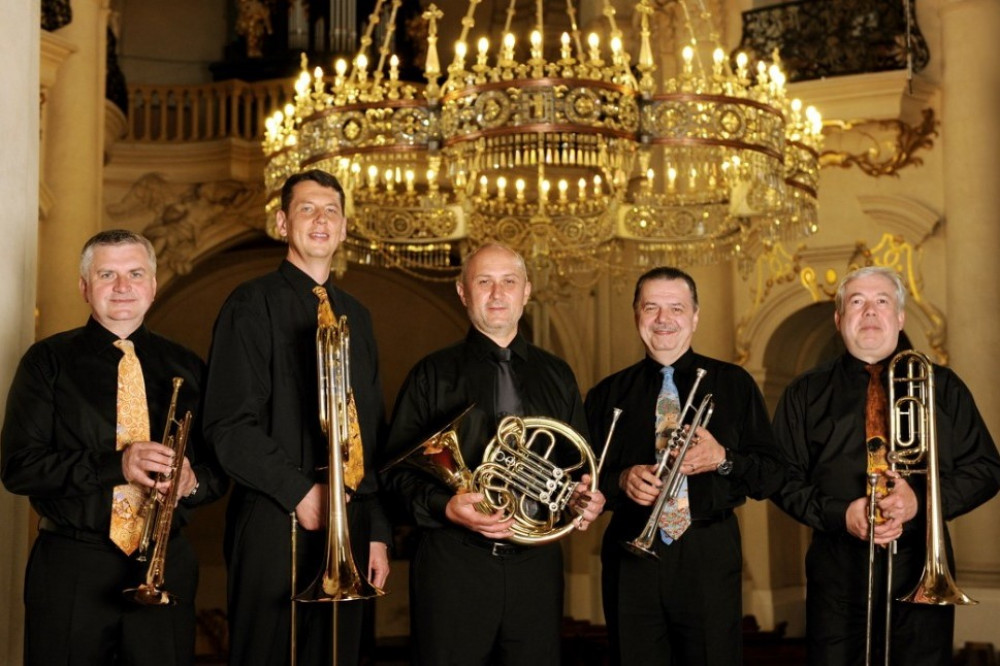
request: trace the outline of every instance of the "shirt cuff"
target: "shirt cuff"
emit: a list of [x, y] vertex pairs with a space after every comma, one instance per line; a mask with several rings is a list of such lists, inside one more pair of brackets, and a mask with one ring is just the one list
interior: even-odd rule
[[449, 524], [446, 514], [446, 507], [453, 495], [443, 492], [433, 492], [428, 498], [428, 507], [432, 515], [446, 525]]
[[124, 449], [115, 451], [99, 454], [97, 458], [97, 474], [99, 483], [103, 486], [110, 487], [118, 485], [122, 485], [126, 483], [122, 467], [122, 462], [124, 453]]
[[846, 512], [850, 503], [848, 500], [830, 499], [823, 509], [823, 521], [825, 526], [828, 531], [847, 531], [846, 518]]

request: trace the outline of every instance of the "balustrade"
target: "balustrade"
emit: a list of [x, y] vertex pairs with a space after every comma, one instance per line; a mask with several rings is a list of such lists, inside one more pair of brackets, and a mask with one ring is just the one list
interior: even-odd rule
[[128, 129], [125, 140], [136, 142], [187, 142], [237, 138], [249, 140], [263, 139], [264, 119], [291, 100], [293, 93], [291, 80], [279, 79], [249, 83], [237, 80], [231, 80], [199, 85], [169, 85], [137, 84], [128, 86]]

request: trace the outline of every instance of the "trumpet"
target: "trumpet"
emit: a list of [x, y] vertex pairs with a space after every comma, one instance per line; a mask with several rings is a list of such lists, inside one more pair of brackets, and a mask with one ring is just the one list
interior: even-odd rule
[[[157, 474], [157, 483], [170, 481], [170, 485], [166, 495], [161, 495], [155, 488], [151, 488], [140, 509], [141, 518], [144, 522], [143, 533], [140, 539], [138, 560], [149, 561], [145, 582], [134, 588], [125, 589], [123, 593], [134, 601], [144, 605], [173, 605], [176, 601], [170, 593], [162, 589], [165, 573], [165, 561], [174, 512], [178, 497], [179, 476], [178, 471], [183, 463], [192, 417], [188, 410], [182, 420], [178, 422], [175, 417], [179, 392], [184, 380], [174, 376], [172, 397], [169, 405], [165, 431], [160, 442], [174, 450], [174, 461], [169, 471]], [[155, 542], [151, 557], [147, 553], [151, 542]]]
[[[649, 519], [639, 536], [623, 545], [634, 554], [655, 559], [660, 559], [652, 546], [658, 527], [658, 519], [666, 503], [676, 497], [684, 477], [681, 470], [687, 453], [694, 441], [697, 428], [707, 426], [714, 409], [712, 394], [706, 394], [696, 410], [689, 426], [684, 427], [684, 421], [693, 404], [695, 393], [707, 371], [698, 367], [695, 380], [679, 416], [677, 427], [671, 432], [668, 445], [662, 452], [655, 474], [663, 481], [660, 492], [653, 506]], [[670, 451], [676, 451], [672, 465]]]
[[[888, 454], [889, 468], [905, 477], [916, 474], [926, 474], [926, 549], [924, 567], [918, 583], [912, 591], [897, 601], [934, 605], [973, 605], [979, 603], [963, 592], [954, 581], [947, 561], [944, 518], [941, 497], [935, 405], [933, 364], [924, 354], [910, 349], [895, 355], [888, 364], [888, 403], [890, 408]], [[869, 474], [868, 482], [872, 491], [869, 506], [869, 567], [867, 605], [866, 665], [871, 663], [875, 585], [874, 576], [875, 554], [874, 531], [876, 520], [876, 500], [874, 489], [878, 481], [878, 473]], [[894, 543], [887, 549], [884, 659], [886, 666], [890, 663], [890, 641]]]

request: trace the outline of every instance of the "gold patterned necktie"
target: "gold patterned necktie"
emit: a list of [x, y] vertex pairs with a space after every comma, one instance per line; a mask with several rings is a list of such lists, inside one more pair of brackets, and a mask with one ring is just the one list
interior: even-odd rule
[[[121, 450], [137, 441], [149, 441], [150, 433], [148, 408], [142, 370], [131, 340], [118, 340], [113, 344], [124, 353], [118, 365], [117, 399], [116, 450]], [[138, 514], [145, 495], [141, 489], [131, 484], [114, 486], [109, 538], [126, 554], [131, 555], [138, 546], [144, 525]]]
[[[889, 467], [887, 452], [888, 399], [885, 388], [879, 379], [884, 367], [880, 364], [864, 366], [870, 375], [867, 389], [865, 423], [866, 432], [867, 474], [878, 474], [878, 479], [874, 487], [876, 501], [886, 496], [891, 490], [890, 480], [885, 474]], [[875, 524], [882, 524], [885, 520], [880, 510], [876, 508]], [[872, 492], [872, 488], [869, 484], [869, 496]]]
[[[352, 390], [350, 390], [347, 399], [349, 443], [344, 458], [344, 485], [353, 490], [357, 490], [364, 476], [363, 448], [356, 405]], [[329, 328], [336, 326], [336, 318], [331, 306], [326, 289], [322, 286], [316, 286], [312, 290], [319, 300], [317, 312], [317, 323], [319, 328]]]
[[[674, 367], [667, 366], [661, 369], [663, 379], [656, 405], [656, 448], [663, 451], [661, 455], [670, 455], [666, 448], [669, 442], [671, 433], [682, 425], [678, 423], [680, 412], [680, 402], [678, 390], [673, 380]], [[675, 497], [666, 501], [660, 514], [658, 521], [661, 531], [661, 538], [668, 545], [681, 536], [691, 524], [691, 514], [689, 501], [687, 477], [684, 476]]]

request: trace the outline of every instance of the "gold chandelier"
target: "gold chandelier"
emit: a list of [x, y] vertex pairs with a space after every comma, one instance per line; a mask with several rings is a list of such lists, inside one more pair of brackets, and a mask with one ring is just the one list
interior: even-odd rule
[[[683, 24], [686, 43], [673, 76], [660, 75], [651, 44], [654, 0], [640, 0], [635, 6], [639, 32], [635, 65], [610, 0], [604, 0], [605, 37], [580, 34], [572, 1], [565, 6], [570, 29], [546, 44], [543, 0], [536, 0], [534, 28], [520, 43], [511, 28], [517, 0], [511, 0], [499, 45], [480, 35], [471, 49], [478, 0], [469, 0], [451, 63], [442, 77], [437, 42], [442, 12], [432, 3], [423, 14], [427, 29], [424, 86], [400, 80], [400, 61], [390, 48], [400, 0], [378, 0], [353, 62], [337, 61], [332, 78], [303, 61], [294, 101], [268, 119], [264, 148], [269, 220], [279, 205], [280, 184], [292, 173], [317, 167], [336, 174], [349, 194], [350, 233], [342, 260], [393, 266], [426, 278], [453, 277], [460, 247], [495, 239], [517, 248], [528, 261], [536, 291], [590, 285], [599, 274], [659, 263], [687, 265], [750, 257], [754, 248], [773, 240], [815, 231], [820, 114], [786, 97], [785, 78], [778, 63], [750, 65], [742, 53], [730, 64], [702, 0], [667, 0]], [[384, 17], [386, 25], [375, 62], [370, 61], [374, 29]]]

